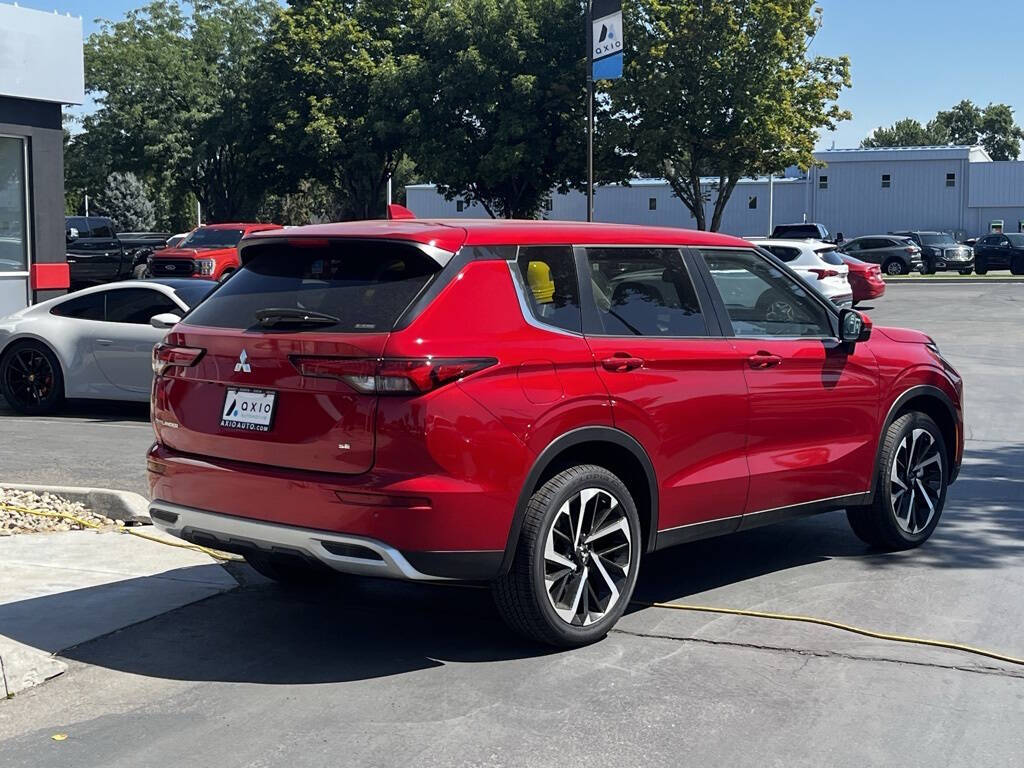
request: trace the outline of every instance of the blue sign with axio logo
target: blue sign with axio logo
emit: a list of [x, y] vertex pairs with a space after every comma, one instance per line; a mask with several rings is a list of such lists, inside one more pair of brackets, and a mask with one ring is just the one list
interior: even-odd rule
[[621, 78], [623, 74], [623, 60], [624, 56], [621, 0], [594, 0], [591, 7], [592, 23], [592, 49], [590, 54], [593, 80]]

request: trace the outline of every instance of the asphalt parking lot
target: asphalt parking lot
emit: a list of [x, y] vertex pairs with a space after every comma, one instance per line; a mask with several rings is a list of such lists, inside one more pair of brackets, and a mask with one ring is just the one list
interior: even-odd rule
[[[540, 650], [509, 637], [483, 589], [364, 582], [298, 595], [259, 580], [246, 569], [238, 573], [248, 585], [65, 651], [69, 673], [0, 705], [0, 755], [5, 766], [318, 766], [332, 765], [417, 766], [681, 765], [788, 766], [1018, 766], [1024, 748], [1024, 668], [948, 651], [890, 643], [809, 625], [636, 607], [602, 643], [562, 654]], [[931, 333], [965, 378], [968, 439], [965, 465], [934, 538], [920, 550], [892, 555], [871, 552], [850, 533], [840, 512], [668, 550], [644, 562], [637, 595], [640, 602], [671, 601], [821, 616], [888, 632], [957, 641], [1024, 657], [1024, 411], [1019, 386], [1024, 372], [1024, 284], [977, 282], [960, 284], [902, 283], [867, 310], [877, 324], [917, 327]], [[1, 415], [0, 465], [32, 472], [92, 472], [127, 487], [149, 441], [144, 413], [84, 409], [65, 416], [33, 421]], [[58, 458], [49, 469], [17, 445], [32, 440]]]

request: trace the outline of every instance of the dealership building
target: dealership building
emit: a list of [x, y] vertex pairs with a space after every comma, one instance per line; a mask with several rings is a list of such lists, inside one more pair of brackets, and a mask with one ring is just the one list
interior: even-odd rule
[[[872, 149], [840, 149], [814, 153], [819, 165], [805, 174], [791, 168], [783, 177], [744, 179], [735, 188], [724, 213], [721, 231], [743, 236], [768, 235], [773, 224], [814, 221], [847, 238], [900, 230], [939, 230], [969, 236], [985, 233], [999, 225], [1006, 231], [1024, 230], [1024, 161], [995, 162], [982, 147], [943, 146]], [[595, 192], [595, 219], [599, 221], [690, 228], [696, 222], [664, 179], [638, 179], [627, 185], [600, 185]], [[433, 184], [407, 186], [407, 205], [418, 217], [487, 217], [481, 205], [459, 198], [446, 201]], [[553, 196], [546, 201], [542, 213], [548, 219], [585, 220], [586, 202], [584, 194], [574, 191]], [[712, 178], [705, 185], [711, 199], [715, 198]], [[710, 222], [714, 203], [708, 202], [707, 218]]]
[[70, 282], [65, 253], [62, 105], [83, 103], [84, 85], [82, 19], [0, 3], [0, 317], [66, 290]]

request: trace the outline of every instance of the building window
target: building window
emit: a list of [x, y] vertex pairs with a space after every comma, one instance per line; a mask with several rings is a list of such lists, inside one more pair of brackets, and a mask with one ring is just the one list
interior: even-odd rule
[[457, 212], [463, 212], [465, 208], [465, 201], [460, 199], [456, 201], [456, 206]]
[[657, 210], [657, 198], [651, 197], [648, 202], [649, 211], [653, 211]]
[[956, 187], [956, 173], [946, 173], [946, 187]]
[[828, 189], [828, 184], [829, 180], [827, 175], [820, 175], [818, 179], [818, 188], [822, 190]]
[[881, 179], [881, 188], [886, 189], [891, 188], [891, 174], [882, 174]]
[[0, 272], [23, 272], [28, 270], [28, 215], [26, 199], [25, 152], [25, 144], [22, 138], [0, 137]]
[[553, 212], [553, 197], [549, 197], [544, 200], [544, 210], [547, 212]]
[[752, 210], [756, 210], [758, 205], [758, 199], [756, 195], [754, 196], [748, 196], [748, 208]]

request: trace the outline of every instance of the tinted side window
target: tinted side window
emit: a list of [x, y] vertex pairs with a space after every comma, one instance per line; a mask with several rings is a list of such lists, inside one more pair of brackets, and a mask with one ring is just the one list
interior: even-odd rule
[[130, 288], [106, 292], [106, 318], [107, 322], [142, 324], [148, 324], [153, 316], [161, 313], [170, 312], [181, 315], [181, 311], [173, 301], [161, 293], [155, 290]]
[[784, 262], [792, 262], [800, 256], [800, 249], [780, 246], [765, 245], [764, 247], [775, 256]]
[[100, 321], [104, 320], [104, 292], [97, 292], [65, 301], [53, 307], [49, 312], [57, 316]]
[[863, 241], [859, 240], [855, 240], [846, 243], [843, 247], [843, 251], [848, 253], [852, 253], [860, 251], [863, 247]]
[[520, 247], [517, 264], [531, 313], [540, 323], [580, 333], [582, 329], [578, 282], [573, 249], [569, 246]]
[[70, 217], [66, 219], [66, 228], [73, 228], [77, 230], [79, 237], [90, 237], [88, 220], [84, 217]]
[[588, 248], [587, 253], [591, 282], [602, 331], [606, 335], [672, 337], [707, 336], [707, 326], [694, 287], [677, 250], [649, 248]]
[[736, 336], [832, 337], [833, 333], [827, 310], [811, 297], [804, 286], [752, 251], [728, 251], [704, 250], [703, 254], [715, 284], [724, 302]]
[[89, 236], [97, 238], [103, 238], [110, 239], [114, 237], [113, 229], [109, 220], [103, 219], [90, 219], [91, 226], [89, 232]]

